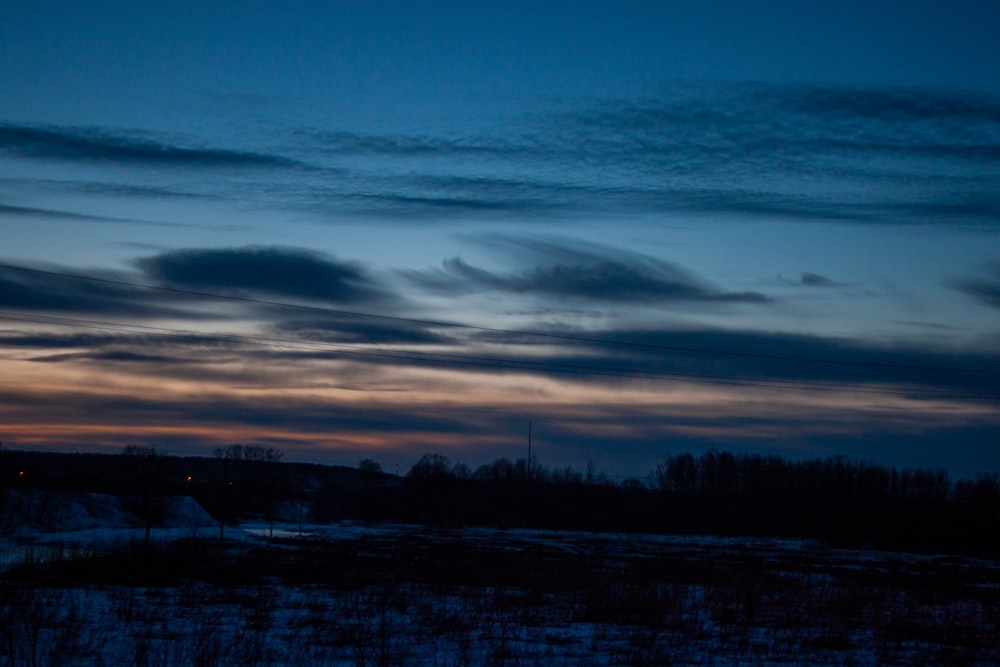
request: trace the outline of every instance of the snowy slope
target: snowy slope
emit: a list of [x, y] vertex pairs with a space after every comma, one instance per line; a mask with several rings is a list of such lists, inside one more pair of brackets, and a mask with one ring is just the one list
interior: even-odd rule
[[[106, 494], [90, 493], [57, 492], [33, 489], [4, 490], [0, 504], [0, 527], [6, 535], [25, 536], [41, 533], [63, 532], [102, 529], [134, 528], [144, 526], [146, 522], [129, 508], [139, 504], [134, 500]], [[195, 500], [189, 497], [155, 498], [158, 518], [157, 527], [180, 528], [212, 525], [214, 521]]]
[[[36, 561], [62, 557], [66, 549], [88, 548], [101, 549], [117, 544], [144, 539], [146, 522], [131, 509], [142, 505], [139, 500], [105, 494], [45, 491], [37, 489], [10, 489], [0, 493], [0, 571], [29, 559]], [[163, 497], [155, 499], [158, 520], [151, 525], [150, 538], [159, 541], [214, 534], [216, 523], [195, 500], [189, 497]]]

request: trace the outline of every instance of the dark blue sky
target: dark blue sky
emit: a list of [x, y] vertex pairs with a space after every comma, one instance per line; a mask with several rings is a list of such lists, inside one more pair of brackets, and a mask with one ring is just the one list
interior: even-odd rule
[[581, 466], [592, 459], [613, 473], [640, 474], [677, 449], [733, 448], [801, 456], [843, 454], [895, 464], [943, 466], [961, 473], [1000, 466], [996, 443], [1000, 324], [1000, 8], [988, 2], [316, 3], [33, 3], [6, 6], [0, 31], [0, 359], [10, 383], [0, 398], [3, 441], [33, 446], [110, 447], [139, 438], [187, 452], [232, 442], [265, 441], [302, 458], [352, 463], [362, 456], [407, 463], [429, 449], [475, 463], [497, 455], [518, 455], [526, 420], [535, 419], [543, 463]]

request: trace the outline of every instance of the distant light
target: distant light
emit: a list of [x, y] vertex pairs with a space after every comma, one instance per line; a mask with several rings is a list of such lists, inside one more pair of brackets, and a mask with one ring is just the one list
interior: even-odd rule
[[190, 475], [186, 477], [186, 481], [191, 482], [192, 480], [192, 475], [191, 477]]
[[18, 477], [23, 477], [25, 474], [25, 472], [23, 471], [19, 471]]

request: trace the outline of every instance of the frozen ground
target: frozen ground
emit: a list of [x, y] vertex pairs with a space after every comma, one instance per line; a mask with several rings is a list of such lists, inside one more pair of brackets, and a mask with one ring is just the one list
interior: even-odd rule
[[[42, 561], [67, 558], [72, 553], [100, 553], [134, 541], [145, 540], [146, 524], [135, 512], [142, 500], [95, 493], [54, 492], [31, 489], [8, 490], [3, 491], [0, 515], [0, 571], [27, 560]], [[160, 541], [178, 539], [184, 537], [218, 535], [217, 524], [196, 501], [189, 497], [156, 498], [157, 523], [150, 527], [150, 538]]]
[[61, 520], [24, 521], [6, 537], [7, 572], [0, 601], [0, 665], [272, 665], [674, 665], [745, 664], [753, 665], [1000, 664], [1000, 562], [962, 557], [831, 549], [810, 541], [633, 535], [521, 530], [445, 529], [406, 525], [371, 526], [349, 523], [314, 525], [251, 523], [225, 528], [225, 540], [218, 540], [218, 524], [183, 500], [165, 514], [168, 526], [152, 529], [153, 547], [143, 545], [145, 527], [113, 498], [61, 498]]

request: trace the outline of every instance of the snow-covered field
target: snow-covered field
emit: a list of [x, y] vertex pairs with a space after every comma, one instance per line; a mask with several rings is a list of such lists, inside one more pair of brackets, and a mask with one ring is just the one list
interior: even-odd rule
[[1000, 562], [962, 557], [831, 549], [808, 541], [583, 533], [342, 523], [325, 525], [249, 523], [225, 527], [225, 540], [218, 540], [218, 525], [186, 499], [164, 512], [167, 526], [151, 529], [152, 548], [144, 547], [145, 528], [113, 498], [92, 496], [44, 501], [63, 508], [40, 524], [29, 497], [18, 526], [9, 525], [0, 550], [7, 570], [0, 599], [0, 665], [493, 665], [750, 665], [1000, 664]]

